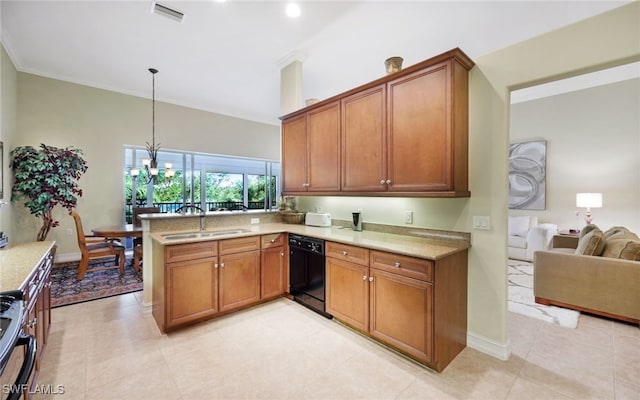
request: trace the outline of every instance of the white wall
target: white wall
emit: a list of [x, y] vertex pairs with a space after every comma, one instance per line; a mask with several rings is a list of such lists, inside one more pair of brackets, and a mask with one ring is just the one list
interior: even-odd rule
[[[547, 140], [547, 173], [546, 188], [547, 208], [542, 211], [510, 210], [509, 215], [537, 215], [541, 221], [557, 223], [560, 229], [579, 228], [584, 225], [584, 209], [575, 209], [575, 194], [579, 192], [603, 192], [603, 208], [592, 210], [593, 222], [603, 229], [619, 225], [625, 226], [635, 232], [640, 232], [640, 137], [640, 79], [633, 79], [511, 105], [510, 141]], [[576, 210], [581, 213], [577, 221], [575, 214]]]
[[[123, 175], [123, 144], [144, 146], [146, 141], [151, 141], [151, 100], [19, 72], [17, 80], [17, 137], [11, 147], [27, 145], [37, 146], [41, 143], [61, 147], [74, 146], [83, 150], [89, 169], [78, 182], [85, 195], [79, 199], [77, 209], [82, 217], [85, 230], [98, 226], [119, 223], [124, 220]], [[171, 149], [272, 159], [279, 159], [280, 143], [278, 127], [169, 104], [156, 102], [156, 141], [164, 149]], [[52, 229], [48, 239], [58, 241], [58, 254], [78, 253], [73, 222], [65, 209], [58, 207], [53, 215], [62, 222], [60, 227]], [[11, 242], [25, 242], [34, 240], [40, 221], [30, 215], [25, 207], [18, 203], [12, 205], [17, 227]], [[156, 79], [156, 94], [161, 88], [161, 80]], [[65, 235], [67, 228], [72, 230], [72, 236]]]
[[[10, 174], [9, 167], [10, 160], [9, 153], [16, 139], [16, 103], [17, 95], [16, 91], [17, 81], [17, 72], [6, 52], [3, 46], [0, 46], [0, 139], [3, 143], [3, 198], [0, 196], [0, 201], [9, 202], [11, 197], [11, 193], [12, 175]], [[13, 222], [11, 205], [0, 205], [0, 230], [12, 239], [15, 230]]]

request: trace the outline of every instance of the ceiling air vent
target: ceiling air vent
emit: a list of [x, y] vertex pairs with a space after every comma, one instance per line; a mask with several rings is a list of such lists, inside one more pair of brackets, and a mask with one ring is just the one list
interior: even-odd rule
[[181, 23], [184, 17], [184, 13], [181, 12], [163, 5], [153, 1], [152, 13], [164, 16]]

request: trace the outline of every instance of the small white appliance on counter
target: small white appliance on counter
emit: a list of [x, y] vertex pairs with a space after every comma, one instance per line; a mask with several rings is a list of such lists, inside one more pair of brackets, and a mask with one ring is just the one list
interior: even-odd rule
[[331, 227], [332, 222], [331, 219], [331, 214], [327, 213], [321, 213], [307, 212], [305, 218], [305, 225], [311, 226], [324, 227]]

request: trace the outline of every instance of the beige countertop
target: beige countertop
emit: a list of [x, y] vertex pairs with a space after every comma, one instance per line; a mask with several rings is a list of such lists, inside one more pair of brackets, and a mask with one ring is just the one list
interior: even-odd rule
[[0, 250], [0, 291], [18, 290], [22, 288], [34, 269], [36, 268], [55, 245], [55, 241], [46, 241], [42, 242], [34, 242], [12, 245], [6, 248]]
[[471, 245], [468, 241], [451, 237], [432, 238], [411, 236], [371, 231], [356, 232], [348, 228], [330, 227], [315, 227], [302, 225], [279, 223], [219, 227], [218, 229], [209, 228], [205, 232], [244, 230], [245, 232], [218, 235], [211, 237], [180, 239], [167, 239], [163, 237], [172, 234], [185, 233], [184, 231], [176, 232], [154, 232], [149, 234], [153, 240], [162, 245], [168, 245], [233, 238], [284, 232], [303, 235], [346, 244], [364, 247], [375, 250], [385, 251], [432, 260], [437, 260], [458, 252], [468, 249]]

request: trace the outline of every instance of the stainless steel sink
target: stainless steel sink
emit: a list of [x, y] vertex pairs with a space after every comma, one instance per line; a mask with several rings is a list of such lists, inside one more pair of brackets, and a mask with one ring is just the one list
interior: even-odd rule
[[167, 240], [179, 240], [184, 239], [203, 238], [220, 236], [237, 234], [249, 232], [248, 230], [244, 229], [232, 229], [230, 230], [211, 231], [199, 232], [194, 232], [179, 234], [175, 234], [163, 235], [163, 238]]

